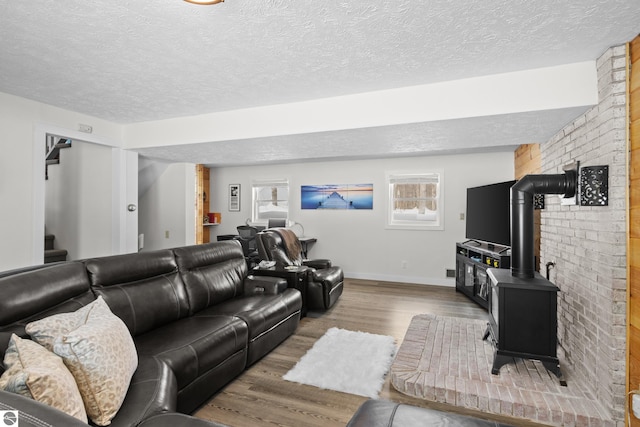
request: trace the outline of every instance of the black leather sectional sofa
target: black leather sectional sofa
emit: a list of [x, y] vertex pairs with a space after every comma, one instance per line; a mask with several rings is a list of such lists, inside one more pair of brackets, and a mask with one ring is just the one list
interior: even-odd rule
[[[111, 311], [123, 321], [131, 333], [138, 355], [138, 366], [132, 378], [123, 404], [112, 422], [111, 426], [213, 426], [217, 425], [185, 415], [195, 410], [230, 381], [278, 345], [295, 331], [299, 323], [302, 301], [299, 291], [288, 288], [285, 279], [249, 276], [241, 245], [236, 240], [172, 249], [67, 262], [0, 273], [0, 357], [4, 355], [12, 332], [26, 339], [25, 324], [58, 313], [73, 312], [102, 296]], [[52, 425], [71, 426], [83, 424], [59, 411], [18, 395], [0, 391], [0, 410], [20, 410], [20, 426]], [[5, 370], [0, 363], [0, 375]]]

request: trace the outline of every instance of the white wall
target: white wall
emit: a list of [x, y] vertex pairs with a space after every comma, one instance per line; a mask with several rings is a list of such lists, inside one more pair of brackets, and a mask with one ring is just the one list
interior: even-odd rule
[[71, 147], [60, 151], [60, 165], [49, 165], [49, 178], [45, 184], [46, 203], [45, 210], [45, 233], [55, 235], [55, 248], [66, 249], [68, 253], [67, 259], [71, 260], [110, 255], [112, 250], [112, 218], [113, 212], [111, 208], [112, 194], [112, 148], [80, 141], [73, 141]]
[[[475, 186], [514, 179], [513, 151], [497, 153], [457, 155], [333, 162], [303, 163], [267, 166], [211, 168], [212, 211], [222, 212], [222, 224], [211, 233], [224, 234], [236, 234], [235, 227], [251, 217], [251, 180], [275, 178], [287, 178], [290, 184], [290, 219], [304, 225], [305, 235], [319, 238], [309, 251], [310, 258], [329, 258], [343, 269], [348, 277], [430, 284], [454, 285], [454, 279], [446, 278], [446, 269], [455, 269], [455, 242], [465, 240], [465, 222], [459, 218], [466, 208], [466, 188]], [[393, 230], [385, 228], [387, 189], [385, 183], [385, 171], [428, 170], [439, 169], [444, 171], [444, 198], [445, 210], [444, 231]], [[345, 210], [325, 211], [300, 209], [300, 186], [315, 184], [342, 184], [347, 183], [374, 183], [374, 209], [361, 211]], [[228, 212], [228, 184], [241, 183], [241, 212]], [[406, 268], [402, 269], [402, 261], [406, 261]]]
[[67, 136], [76, 136], [79, 122], [93, 126], [92, 138], [107, 141], [116, 147], [121, 139], [122, 127], [90, 116], [72, 112], [7, 94], [0, 93], [0, 128], [2, 132], [0, 164], [0, 234], [2, 241], [0, 248], [0, 271], [38, 263], [36, 259], [39, 255], [41, 263], [43, 258], [44, 236], [44, 154], [45, 140], [38, 141], [49, 130], [69, 130]]
[[139, 233], [144, 234], [144, 247], [141, 251], [147, 251], [195, 244], [195, 165], [188, 163], [169, 164], [164, 171], [158, 178], [139, 199]]
[[[402, 159], [297, 164], [212, 170], [212, 192], [215, 196], [211, 210], [222, 212], [222, 225], [211, 232], [221, 234], [235, 233], [235, 227], [250, 217], [250, 190], [251, 178], [285, 177], [290, 179], [292, 191], [292, 219], [304, 224], [308, 235], [315, 235], [320, 239], [311, 250], [310, 255], [331, 257], [353, 277], [376, 277], [382, 279], [443, 282], [445, 268], [454, 268], [453, 242], [464, 238], [464, 225], [457, 217], [464, 209], [464, 188], [472, 185], [509, 179], [513, 176], [512, 153], [490, 153], [465, 156], [440, 156]], [[42, 262], [44, 227], [44, 147], [44, 136], [49, 132], [78, 139], [84, 135], [89, 141], [119, 148], [123, 139], [124, 126], [0, 92], [0, 127], [3, 131], [2, 145], [3, 153], [0, 159], [0, 234], [3, 243], [0, 247], [0, 271]], [[445, 197], [446, 209], [445, 230], [427, 232], [384, 230], [384, 170], [422, 167], [445, 168]], [[332, 212], [300, 211], [299, 185], [323, 183], [373, 182], [376, 186], [373, 211], [363, 212]], [[229, 183], [242, 183], [242, 212], [228, 213], [226, 194]], [[193, 228], [190, 217], [185, 213], [184, 229], [174, 232], [184, 235], [184, 243], [188, 244]], [[78, 134], [79, 123], [91, 125], [94, 132], [90, 135]], [[126, 214], [126, 208], [114, 215], [115, 224]], [[114, 164], [114, 180], [118, 180], [119, 166]], [[182, 184], [183, 198], [192, 193]], [[407, 269], [400, 269], [400, 260], [407, 260]], [[143, 140], [154, 139], [146, 135]], [[444, 246], [442, 250], [434, 248]]]

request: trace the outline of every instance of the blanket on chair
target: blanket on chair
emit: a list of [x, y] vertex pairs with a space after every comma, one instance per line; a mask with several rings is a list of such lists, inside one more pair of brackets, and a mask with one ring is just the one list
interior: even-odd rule
[[302, 247], [300, 243], [296, 234], [292, 230], [284, 228], [278, 228], [273, 230], [278, 233], [282, 239], [285, 247], [285, 251], [289, 259], [295, 262], [297, 260], [301, 257]]

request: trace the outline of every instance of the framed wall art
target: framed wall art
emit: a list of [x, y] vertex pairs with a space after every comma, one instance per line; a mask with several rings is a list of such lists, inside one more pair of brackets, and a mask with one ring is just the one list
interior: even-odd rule
[[307, 209], [373, 209], [373, 184], [326, 184], [324, 185], [307, 185], [301, 186], [301, 209]]
[[240, 208], [241, 184], [229, 184], [229, 212], [239, 212]]

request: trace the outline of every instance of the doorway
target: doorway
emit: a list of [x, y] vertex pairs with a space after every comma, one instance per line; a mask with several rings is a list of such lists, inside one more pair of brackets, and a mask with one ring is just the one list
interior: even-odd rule
[[[34, 201], [32, 247], [32, 264], [42, 264], [44, 260], [45, 227], [51, 227], [62, 231], [56, 237], [60, 244], [70, 248], [68, 260], [137, 251], [137, 153], [119, 148], [116, 143], [91, 134], [43, 125], [36, 125], [33, 142], [34, 164], [33, 173]], [[49, 135], [62, 136], [73, 141], [74, 145], [69, 151], [77, 149], [75, 154], [63, 155], [60, 167], [64, 168], [65, 156], [68, 161], [64, 187], [66, 193], [56, 207], [51, 200], [53, 189], [47, 194], [45, 172], [46, 140]], [[47, 211], [56, 210], [56, 223], [66, 223], [65, 228], [47, 224]], [[49, 176], [59, 174], [50, 169]]]
[[45, 236], [53, 245], [53, 249], [60, 251], [66, 250], [67, 254], [66, 260], [76, 260], [112, 254], [112, 186], [113, 185], [111, 148], [85, 141], [63, 138], [66, 148], [59, 150], [55, 164], [51, 160], [47, 160], [45, 183]]

